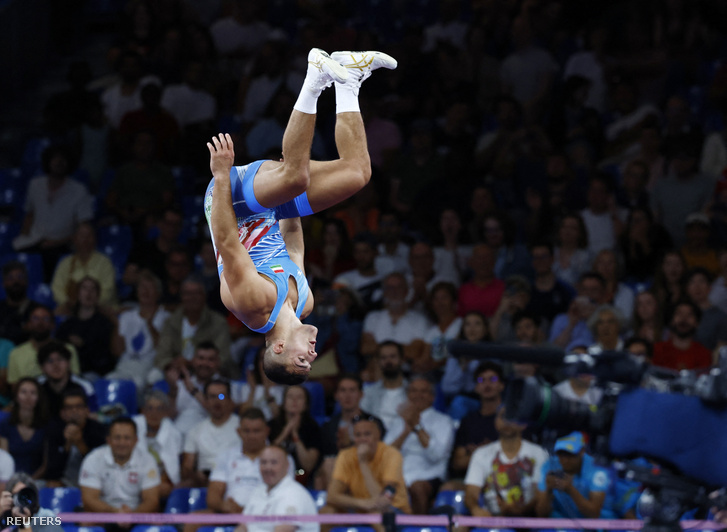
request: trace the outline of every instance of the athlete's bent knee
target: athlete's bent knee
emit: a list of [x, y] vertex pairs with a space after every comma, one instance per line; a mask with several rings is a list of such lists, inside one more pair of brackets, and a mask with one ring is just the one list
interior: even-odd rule
[[286, 190], [292, 195], [297, 196], [305, 192], [309, 186], [310, 180], [309, 172], [306, 170], [297, 170], [295, 171], [286, 172], [284, 177]]

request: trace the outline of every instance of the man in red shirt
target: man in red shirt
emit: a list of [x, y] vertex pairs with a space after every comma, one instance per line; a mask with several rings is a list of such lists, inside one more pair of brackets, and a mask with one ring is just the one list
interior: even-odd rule
[[499, 305], [505, 289], [505, 284], [502, 280], [495, 278], [495, 265], [496, 259], [494, 250], [485, 244], [475, 245], [468, 263], [473, 273], [472, 279], [460, 287], [458, 299], [458, 313], [461, 317], [470, 311], [479, 311], [489, 318], [493, 316]]
[[694, 339], [701, 315], [700, 308], [690, 302], [681, 302], [674, 309], [669, 327], [672, 336], [669, 340], [656, 343], [654, 347], [653, 365], [676, 370], [689, 369], [701, 369], [710, 367], [712, 363], [712, 354], [708, 349]]

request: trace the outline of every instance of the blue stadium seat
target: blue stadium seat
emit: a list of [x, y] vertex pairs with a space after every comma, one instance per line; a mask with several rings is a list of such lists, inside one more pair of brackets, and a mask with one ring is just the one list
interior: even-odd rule
[[21, 224], [17, 222], [0, 221], [0, 254], [5, 254], [13, 252], [12, 241], [20, 232]]
[[163, 525], [159, 526], [155, 525], [137, 525], [132, 528], [130, 532], [178, 532], [177, 528], [171, 525]]
[[4, 264], [12, 260], [16, 260], [24, 263], [28, 271], [28, 285], [31, 290], [36, 286], [44, 282], [43, 265], [41, 254], [27, 253], [5, 253], [0, 259], [0, 264]]
[[175, 488], [170, 494], [167, 500], [164, 513], [175, 514], [179, 514], [188, 513], [189, 509], [189, 494], [190, 488]]
[[22, 218], [25, 197], [28, 181], [24, 179], [21, 170], [17, 168], [4, 168], [0, 170], [0, 219], [9, 222], [20, 222]]
[[400, 532], [448, 532], [447, 527], [428, 527], [410, 526], [400, 528]]
[[170, 394], [169, 393], [170, 390], [168, 382], [165, 380], [159, 380], [152, 385], [152, 389], [161, 391], [166, 394]]
[[100, 413], [110, 419], [123, 415], [133, 416], [138, 412], [137, 405], [136, 385], [134, 381], [117, 379], [98, 379], [93, 383], [97, 398]]
[[188, 497], [189, 511], [190, 512], [206, 509], [207, 507], [206, 497], [207, 495], [207, 488], [190, 488]]
[[197, 528], [197, 532], [233, 532], [236, 527], [230, 526], [207, 526], [203, 527]]
[[436, 496], [432, 507], [438, 507], [448, 505], [454, 507], [454, 514], [465, 515], [469, 515], [469, 512], [465, 504], [464, 494], [464, 490], [441, 490]]
[[55, 513], [75, 512], [81, 505], [81, 493], [79, 488], [69, 487], [63, 487], [59, 488], [41, 488], [39, 492], [40, 507], [51, 510]]
[[442, 413], [447, 413], [447, 402], [446, 397], [440, 383], [437, 383], [435, 389], [435, 397], [434, 402], [432, 406], [438, 411]]
[[334, 527], [329, 532], [376, 532], [373, 528], [369, 526], [340, 526]]
[[133, 243], [132, 231], [130, 227], [125, 225], [115, 224], [109, 226], [100, 228], [97, 233], [97, 246], [98, 250], [106, 255], [111, 261], [114, 267], [116, 280], [117, 285], [120, 284]]
[[310, 406], [309, 410], [311, 415], [316, 419], [325, 417], [325, 394], [323, 386], [320, 382], [312, 381], [307, 381], [302, 384], [308, 391], [310, 396]]
[[315, 502], [317, 508], [319, 511], [321, 507], [325, 506], [327, 499], [327, 490], [322, 490], [308, 489]]
[[481, 528], [477, 527], [479, 528], [473, 528], [469, 531], [472, 532], [515, 532], [515, 530], [513, 529], [504, 529], [506, 528], [500, 529]]
[[52, 309], [56, 307], [56, 302], [55, 302], [51, 287], [45, 283], [39, 284], [29, 288], [29, 298], [32, 300], [47, 306]]

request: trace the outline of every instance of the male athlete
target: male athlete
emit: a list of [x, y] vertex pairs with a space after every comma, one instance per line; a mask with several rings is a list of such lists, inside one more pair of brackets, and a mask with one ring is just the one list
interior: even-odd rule
[[[226, 307], [252, 330], [266, 335], [264, 369], [267, 376], [279, 384], [295, 384], [305, 381], [317, 354], [315, 350], [317, 329], [300, 321], [312, 311], [313, 301], [303, 270], [304, 246], [300, 217], [319, 212], [348, 198], [368, 183], [371, 171], [364, 127], [358, 101], [360, 84], [377, 68], [396, 68], [397, 62], [388, 55], [378, 52], [335, 52], [330, 56], [320, 49], [312, 49], [309, 54], [307, 74], [283, 136], [281, 161], [256, 161], [245, 166], [234, 166], [234, 148], [230, 136], [221, 134], [207, 144], [211, 157], [210, 165], [213, 176], [205, 197], [205, 210], [217, 256], [221, 298]], [[334, 137], [340, 159], [324, 162], [310, 160], [318, 96], [335, 82], [337, 115]]]

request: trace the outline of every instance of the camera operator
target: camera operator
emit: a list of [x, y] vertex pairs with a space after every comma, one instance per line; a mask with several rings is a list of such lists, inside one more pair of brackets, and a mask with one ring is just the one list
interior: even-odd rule
[[575, 432], [557, 440], [553, 450], [557, 457], [557, 461], [550, 460], [543, 466], [536, 498], [536, 512], [539, 517], [580, 518], [612, 517], [604, 509], [604, 504], [611, 482], [607, 471], [595, 465], [593, 457], [585, 453], [585, 444], [581, 433]]
[[[39, 492], [37, 486], [30, 476], [25, 473], [19, 472], [10, 477], [3, 492], [0, 496], [0, 512], [2, 516], [2, 522], [3, 532], [10, 531], [14, 532], [20, 529], [30, 532], [63, 532], [58, 520], [52, 511], [39, 507]], [[21, 527], [7, 522], [7, 517], [18, 518], [27, 519]]]

